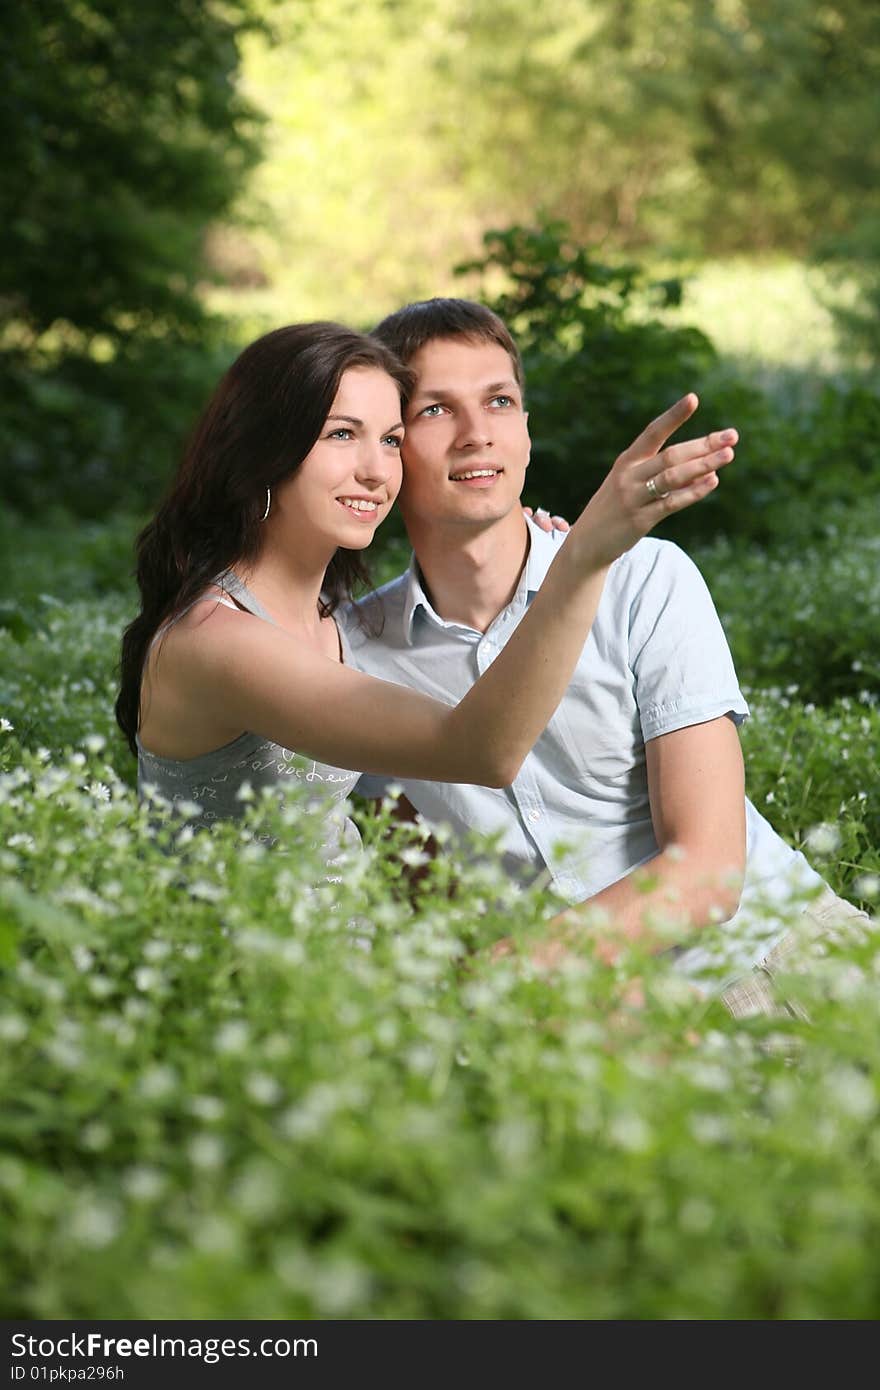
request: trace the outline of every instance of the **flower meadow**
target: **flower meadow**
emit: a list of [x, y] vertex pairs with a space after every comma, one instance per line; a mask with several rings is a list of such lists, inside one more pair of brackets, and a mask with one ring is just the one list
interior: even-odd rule
[[[524, 954], [493, 963], [486, 948], [502, 934], [529, 943], [552, 907], [540, 886], [525, 892], [507, 879], [486, 843], [479, 864], [466, 868], [445, 842], [430, 859], [422, 828], [397, 825], [390, 800], [363, 821], [365, 848], [328, 884], [314, 858], [309, 812], [254, 800], [241, 824], [194, 836], [187, 804], [164, 816], [135, 802], [132, 761], [111, 720], [118, 638], [133, 602], [125, 571], [132, 524], [123, 520], [76, 529], [58, 519], [50, 528], [8, 527], [2, 538], [22, 559], [0, 604], [0, 1298], [5, 1318], [874, 1318], [880, 1313], [879, 936], [874, 922], [823, 943], [787, 992], [801, 1009], [735, 1024], [712, 995], [698, 996], [659, 959], [631, 954], [611, 970], [589, 948], [552, 976], [535, 972]], [[872, 912], [880, 903], [877, 531], [861, 516], [844, 539], [833, 530], [809, 552], [767, 554], [718, 544], [695, 555], [716, 596], [753, 714], [743, 733], [751, 797], [781, 833], [803, 849], [835, 889]]]

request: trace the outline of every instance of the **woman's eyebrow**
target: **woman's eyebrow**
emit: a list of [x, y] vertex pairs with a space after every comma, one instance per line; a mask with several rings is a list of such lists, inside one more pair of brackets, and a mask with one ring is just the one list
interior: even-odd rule
[[[351, 425], [357, 428], [364, 428], [364, 421], [356, 417], [338, 414], [329, 414], [326, 421], [342, 421]], [[393, 430], [404, 427], [402, 421], [398, 420], [397, 422], [386, 429], [383, 433], [388, 433]]]

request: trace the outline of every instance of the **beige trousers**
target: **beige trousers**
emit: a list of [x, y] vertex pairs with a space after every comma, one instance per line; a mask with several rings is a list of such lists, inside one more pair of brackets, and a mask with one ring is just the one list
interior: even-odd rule
[[774, 983], [777, 971], [803, 970], [804, 962], [798, 958], [804, 947], [836, 928], [855, 921], [866, 922], [870, 920], [867, 914], [826, 888], [819, 897], [806, 908], [796, 928], [789, 931], [750, 974], [728, 986], [720, 997], [734, 1018], [741, 1019], [761, 1015], [807, 1019], [805, 1012], [799, 1004], [782, 998]]

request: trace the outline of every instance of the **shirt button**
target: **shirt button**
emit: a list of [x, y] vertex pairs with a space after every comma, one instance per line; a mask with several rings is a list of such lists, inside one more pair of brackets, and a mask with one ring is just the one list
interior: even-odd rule
[[535, 824], [541, 819], [541, 812], [537, 810], [531, 810], [528, 814], [527, 818], [530, 823]]

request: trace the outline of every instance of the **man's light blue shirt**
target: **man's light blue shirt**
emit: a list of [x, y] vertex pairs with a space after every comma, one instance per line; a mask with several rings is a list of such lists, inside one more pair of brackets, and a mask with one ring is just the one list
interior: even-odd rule
[[[723, 630], [704, 581], [692, 561], [673, 543], [645, 538], [615, 562], [609, 573], [597, 615], [564, 699], [510, 787], [503, 789], [399, 779], [409, 800], [430, 824], [445, 824], [461, 837], [473, 829], [497, 835], [508, 871], [528, 882], [545, 871], [555, 892], [569, 904], [587, 899], [658, 854], [648, 791], [645, 743], [664, 734], [728, 715], [738, 724], [748, 715]], [[528, 609], [565, 535], [545, 532], [529, 521], [529, 551], [515, 594], [485, 633], [440, 618], [426, 595], [414, 557], [408, 571], [362, 601], [363, 627], [352, 608], [341, 615], [355, 663], [366, 672], [416, 688], [446, 703], [456, 704], [494, 659]], [[747, 802], [748, 857], [746, 887], [739, 913], [723, 931], [728, 944], [738, 943], [731, 971], [747, 968], [767, 952], [786, 926], [756, 909], [767, 900], [781, 909], [794, 890], [821, 886], [822, 881]], [[691, 974], [712, 963], [701, 946], [684, 952], [679, 965]], [[357, 789], [369, 796], [382, 790], [376, 779], [363, 778]]]

